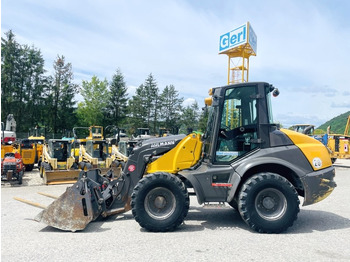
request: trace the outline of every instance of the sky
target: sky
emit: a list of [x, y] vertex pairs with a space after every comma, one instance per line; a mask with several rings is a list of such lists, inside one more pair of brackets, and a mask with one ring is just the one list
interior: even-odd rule
[[84, 0], [61, 0], [57, 1], [41, 0], [1, 0], [1, 37], [7, 30], [12, 30], [20, 44], [32, 45], [41, 51], [45, 62], [45, 68], [49, 74], [53, 69], [53, 63], [59, 54], [65, 56], [67, 62], [72, 64], [75, 82], [81, 84], [82, 80], [90, 81], [93, 76], [110, 81], [118, 68], [123, 73], [130, 95], [134, 94], [136, 88], [142, 84], [151, 72], [161, 91], [167, 85], [174, 85], [187, 105], [195, 100], [202, 106], [210, 88], [227, 84], [227, 55], [219, 55], [219, 37], [249, 21], [257, 36], [257, 56], [250, 57], [249, 81], [263, 81], [272, 84], [280, 90], [280, 95], [272, 100], [274, 120], [286, 127], [296, 124], [306, 123], [318, 126], [335, 117], [350, 110], [350, 19], [349, 15], [350, 0], [267, 0], [263, 1], [211, 0]]

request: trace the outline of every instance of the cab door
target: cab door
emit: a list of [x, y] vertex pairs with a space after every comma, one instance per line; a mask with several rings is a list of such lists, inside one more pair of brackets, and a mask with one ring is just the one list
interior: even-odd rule
[[259, 138], [258, 134], [259, 122], [258, 105], [259, 96], [257, 96], [257, 85], [246, 85], [239, 87], [235, 87], [226, 89], [223, 103], [221, 104], [219, 128], [217, 137], [215, 154], [214, 157], [214, 164], [221, 164], [230, 163], [235, 160], [238, 159], [259, 147]]

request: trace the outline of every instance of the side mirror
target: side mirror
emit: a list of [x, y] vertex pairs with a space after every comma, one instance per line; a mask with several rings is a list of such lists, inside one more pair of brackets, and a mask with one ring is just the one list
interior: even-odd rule
[[273, 91], [272, 95], [275, 97], [277, 97], [280, 93], [278, 89], [279, 88], [275, 88]]

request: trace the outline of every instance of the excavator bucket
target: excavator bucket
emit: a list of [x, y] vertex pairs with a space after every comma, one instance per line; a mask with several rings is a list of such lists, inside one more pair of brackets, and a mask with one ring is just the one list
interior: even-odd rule
[[36, 221], [41, 222], [53, 227], [66, 231], [70, 231], [74, 232], [79, 230], [83, 230], [88, 224], [99, 216], [101, 212], [95, 203], [96, 203], [96, 194], [90, 190], [87, 179], [81, 178], [72, 187], [68, 187], [66, 191], [58, 199], [51, 203], [48, 207], [38, 214], [35, 218]]

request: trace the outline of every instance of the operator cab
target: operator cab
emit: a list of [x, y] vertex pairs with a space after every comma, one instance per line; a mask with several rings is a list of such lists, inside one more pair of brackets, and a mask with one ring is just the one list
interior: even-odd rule
[[94, 158], [98, 158], [99, 161], [105, 161], [110, 155], [108, 144], [105, 140], [88, 140], [86, 143], [86, 151], [90, 156]]
[[70, 141], [66, 140], [62, 140], [50, 139], [48, 142], [48, 151], [51, 158], [56, 158], [58, 162], [68, 161], [67, 160], [67, 158], [69, 158], [71, 150], [71, 145]]
[[270, 128], [277, 129], [276, 124], [273, 124], [273, 120], [271, 108], [270, 94], [273, 90], [277, 95], [278, 91], [273, 86], [267, 83], [258, 82], [256, 83], [244, 83], [215, 88], [212, 91], [212, 99], [210, 104], [207, 131], [204, 137], [204, 150], [206, 158], [215, 164], [225, 164], [230, 163], [255, 150], [269, 146], [269, 138]]

